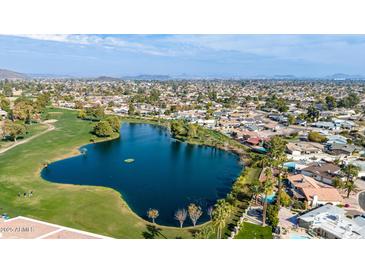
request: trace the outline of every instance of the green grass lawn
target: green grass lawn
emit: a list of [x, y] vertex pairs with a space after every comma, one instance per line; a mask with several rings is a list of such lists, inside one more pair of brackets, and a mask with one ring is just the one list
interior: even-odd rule
[[236, 236], [235, 239], [272, 239], [272, 233], [271, 228], [270, 226], [262, 227], [262, 226], [246, 222], [244, 222], [239, 232]]
[[[44, 131], [48, 129], [47, 125], [41, 124], [33, 124], [31, 125], [27, 125], [27, 132], [23, 137], [18, 139], [17, 141], [20, 141], [25, 140], [35, 135]], [[10, 146], [14, 144], [15, 142], [13, 141], [0, 139], [0, 148], [5, 148]]]
[[[58, 184], [47, 182], [40, 177], [40, 171], [45, 162], [50, 162], [78, 153], [77, 148], [89, 142], [92, 137], [90, 133], [92, 126], [91, 122], [76, 119], [76, 112], [67, 110], [53, 109], [48, 109], [48, 118], [59, 120], [55, 123], [56, 129], [18, 146], [0, 155], [0, 213], [6, 212], [12, 217], [21, 215], [92, 232], [118, 238], [192, 238], [192, 229], [184, 229], [153, 226], [133, 213], [121, 197], [120, 193], [112, 189], [101, 187]], [[18, 197], [18, 192], [22, 192], [33, 191], [33, 198]]]
[[227, 225], [224, 231], [225, 236], [230, 236], [230, 234], [242, 214], [248, 206], [251, 198], [251, 195], [249, 189], [249, 185], [253, 182], [258, 179], [262, 168], [245, 167], [245, 172], [236, 179], [235, 185], [239, 187], [242, 191], [236, 205], [233, 210], [231, 215], [227, 221]]

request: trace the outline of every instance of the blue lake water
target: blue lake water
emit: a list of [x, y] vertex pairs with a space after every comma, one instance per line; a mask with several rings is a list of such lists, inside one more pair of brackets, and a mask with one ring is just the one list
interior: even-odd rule
[[[206, 213], [207, 207], [215, 203], [217, 199], [225, 197], [230, 190], [233, 183], [242, 169], [238, 158], [235, 154], [210, 147], [188, 144], [174, 140], [166, 129], [155, 125], [144, 124], [122, 123], [121, 137], [110, 141], [82, 146], [88, 150], [85, 155], [76, 156], [52, 163], [40, 173], [43, 179], [53, 182], [71, 184], [104, 186], [112, 188], [120, 192], [133, 211], [143, 218], [147, 219], [146, 213], [149, 208], [155, 208], [159, 210], [159, 216], [156, 221], [160, 225], [177, 226], [178, 222], [174, 219], [174, 212], [179, 208], [187, 207], [188, 203], [195, 203], [200, 205], [205, 212], [197, 223], [206, 222], [210, 218]], [[123, 162], [127, 158], [136, 159], [132, 164]], [[185, 225], [191, 225], [190, 220], [186, 220]]]

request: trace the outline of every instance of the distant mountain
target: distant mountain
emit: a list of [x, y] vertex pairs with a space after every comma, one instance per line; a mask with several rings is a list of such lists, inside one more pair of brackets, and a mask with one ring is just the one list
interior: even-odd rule
[[0, 80], [8, 79], [9, 80], [22, 80], [30, 78], [25, 74], [24, 74], [17, 72], [9, 70], [1, 69], [0, 70]]
[[276, 79], [295, 79], [298, 78], [294, 75], [274, 75], [273, 78]]
[[67, 75], [50, 74], [44, 73], [28, 73], [30, 74], [26, 74], [33, 79], [69, 79], [76, 78], [75, 76]]
[[128, 76], [122, 77], [122, 79], [127, 80], [162, 80], [169, 80], [172, 78], [168, 75], [138, 75], [136, 76]]
[[365, 79], [365, 77], [361, 75], [352, 75], [341, 73], [337, 73], [326, 77], [325, 78], [329, 79], [333, 79], [350, 80], [354, 80]]
[[107, 76], [101, 76], [94, 79], [97, 81], [102, 81], [106, 82], [119, 81], [122, 79], [120, 78], [113, 77]]

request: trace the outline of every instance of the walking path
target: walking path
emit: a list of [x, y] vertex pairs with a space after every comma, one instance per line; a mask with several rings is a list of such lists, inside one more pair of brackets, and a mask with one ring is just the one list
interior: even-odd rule
[[53, 123], [57, 120], [48, 120], [43, 122], [40, 124], [44, 124], [48, 126], [48, 129], [44, 131], [34, 135], [24, 140], [17, 142], [16, 142], [10, 146], [2, 149], [0, 149], [0, 154], [4, 153], [9, 150], [19, 145], [26, 143], [31, 140], [36, 138], [46, 133], [55, 129], [55, 126], [51, 123]]

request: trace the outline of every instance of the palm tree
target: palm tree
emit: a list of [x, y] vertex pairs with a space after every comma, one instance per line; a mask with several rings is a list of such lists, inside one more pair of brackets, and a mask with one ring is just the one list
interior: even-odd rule
[[347, 196], [345, 197], [349, 198], [349, 197], [352, 191], [353, 192], [357, 192], [358, 190], [358, 188], [356, 186], [354, 181], [349, 181], [344, 184], [344, 188], [347, 192]]
[[176, 213], [175, 214], [175, 219], [179, 221], [180, 225], [180, 228], [182, 228], [183, 224], [186, 219], [187, 215], [187, 213], [186, 209], [178, 209]]
[[272, 192], [274, 187], [274, 182], [271, 168], [266, 168], [264, 172], [265, 172], [266, 179], [263, 185], [264, 200], [263, 211], [262, 226], [265, 226], [266, 224], [266, 220], [267, 202], [267, 198], [268, 194]]
[[262, 191], [262, 186], [259, 182], [259, 180], [258, 182], [257, 180], [253, 182], [249, 187], [252, 194], [255, 200], [255, 204], [259, 203], [258, 202], [258, 198], [260, 193], [262, 193], [263, 189]]
[[281, 202], [280, 200], [281, 194], [283, 182], [284, 177], [286, 179], [287, 179], [288, 173], [285, 169], [284, 171], [281, 170], [278, 177], [278, 187], [277, 198], [276, 203], [279, 208], [280, 208], [280, 204]]
[[230, 215], [232, 212], [232, 206], [227, 202], [223, 199], [219, 200], [218, 200], [215, 208], [213, 212], [213, 225], [217, 227], [217, 238], [221, 239], [223, 230], [226, 224], [227, 219]]
[[355, 192], [357, 189], [354, 181], [356, 177], [357, 177], [360, 170], [359, 167], [356, 166], [352, 164], [348, 164], [350, 165], [345, 166], [342, 168], [342, 172], [345, 174], [346, 178], [345, 185], [344, 183], [343, 187], [347, 192], [347, 197], [348, 199], [351, 193], [351, 192]]
[[147, 216], [152, 219], [153, 223], [155, 223], [155, 219], [159, 216], [159, 211], [156, 209], [152, 209], [150, 208], [147, 212]]

